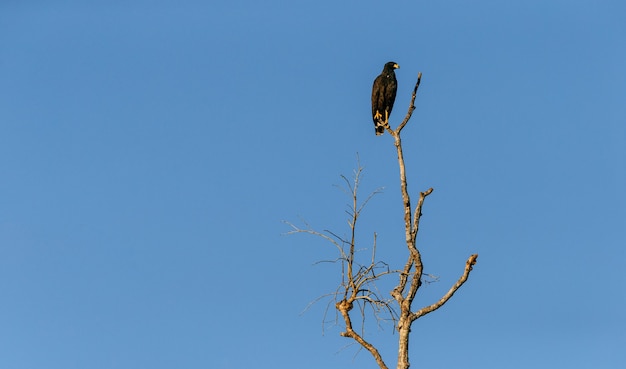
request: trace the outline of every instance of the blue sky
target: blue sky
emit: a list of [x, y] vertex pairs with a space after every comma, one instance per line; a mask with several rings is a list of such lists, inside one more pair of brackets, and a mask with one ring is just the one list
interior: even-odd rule
[[[446, 368], [614, 368], [626, 365], [626, 278], [622, 270], [626, 241], [626, 46], [626, 5], [620, 1], [292, 1], [175, 1], [87, 2], [2, 1], [0, 9], [0, 368], [46, 368], [317, 368], [376, 367], [371, 357], [340, 337], [330, 315], [322, 333], [323, 301], [301, 314], [310, 301], [335, 289], [339, 277], [336, 265], [313, 263], [336, 257], [332, 246], [315, 237], [285, 236], [287, 220], [346, 234], [345, 197], [335, 186], [355, 168], [357, 152], [365, 171], [362, 195], [384, 186], [363, 213], [358, 244], [369, 249], [373, 232], [378, 234], [378, 255], [393, 265], [405, 261], [397, 164], [390, 136], [375, 137], [368, 104], [372, 81], [389, 59], [398, 62], [398, 93], [392, 126], [405, 114], [418, 71], [424, 73], [412, 120], [403, 132], [410, 192], [416, 202], [418, 192], [432, 186], [436, 190], [426, 201], [419, 239], [427, 272], [439, 276], [439, 282], [424, 286], [415, 307], [433, 303], [458, 277], [469, 254], [481, 255], [469, 281], [444, 308], [414, 323], [411, 345], [411, 367]], [[396, 339], [390, 326], [368, 328], [367, 335], [378, 346], [390, 367], [395, 367]]]

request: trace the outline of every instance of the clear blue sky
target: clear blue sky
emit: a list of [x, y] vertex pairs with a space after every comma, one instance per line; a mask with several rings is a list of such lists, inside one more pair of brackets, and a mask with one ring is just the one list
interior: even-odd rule
[[[336, 257], [333, 247], [314, 237], [281, 235], [289, 229], [280, 221], [304, 219], [317, 229], [346, 233], [345, 198], [335, 186], [355, 167], [357, 151], [365, 168], [363, 195], [382, 185], [386, 190], [373, 199], [362, 218], [359, 243], [369, 248], [373, 231], [378, 232], [379, 256], [396, 265], [405, 259], [397, 166], [390, 136], [375, 137], [369, 102], [372, 81], [389, 59], [398, 62], [399, 92], [391, 122], [394, 126], [405, 114], [418, 71], [424, 72], [414, 115], [403, 136], [412, 196], [432, 186], [436, 190], [426, 201], [419, 240], [427, 272], [441, 277], [439, 282], [425, 286], [415, 308], [435, 301], [461, 273], [466, 258], [473, 253], [481, 255], [469, 281], [444, 308], [416, 322], [413, 329], [411, 360], [413, 368], [616, 368], [626, 366], [626, 250], [626, 4], [622, 1], [290, 1], [2, 1], [0, 8], [0, 369], [189, 368], [375, 368], [372, 358], [338, 335], [340, 328], [329, 324], [322, 336], [323, 302], [300, 314], [311, 300], [334, 289], [338, 281], [337, 266], [312, 263]], [[383, 331], [367, 330], [390, 365], [395, 368], [396, 338], [388, 324]]]

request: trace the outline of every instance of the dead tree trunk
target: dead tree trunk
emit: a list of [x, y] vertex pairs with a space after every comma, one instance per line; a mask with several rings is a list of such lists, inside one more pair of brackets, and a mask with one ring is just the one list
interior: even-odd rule
[[[404, 211], [405, 238], [408, 255], [403, 269], [391, 270], [386, 263], [375, 260], [376, 238], [375, 233], [371, 263], [362, 265], [355, 262], [355, 231], [358, 218], [365, 205], [378, 191], [373, 192], [361, 205], [357, 200], [357, 191], [362, 170], [360, 166], [355, 172], [353, 184], [344, 176], [352, 200], [349, 223], [351, 237], [347, 239], [342, 238], [331, 232], [320, 233], [310, 228], [303, 229], [288, 223], [293, 229], [290, 233], [310, 233], [324, 238], [332, 243], [338, 248], [340, 256], [337, 260], [342, 262], [342, 281], [338, 289], [332, 294], [335, 298], [335, 307], [343, 319], [345, 328], [341, 335], [353, 339], [371, 354], [381, 369], [388, 368], [377, 348], [363, 338], [364, 333], [355, 331], [352, 320], [353, 307], [359, 303], [362, 308], [356, 310], [364, 314], [364, 306], [369, 305], [376, 314], [383, 311], [388, 312], [395, 323], [398, 333], [398, 348], [397, 369], [406, 369], [410, 368], [409, 353], [409, 339], [413, 322], [419, 318], [442, 307], [467, 280], [477, 259], [477, 254], [471, 255], [467, 260], [462, 274], [455, 284], [437, 301], [416, 311], [412, 306], [415, 297], [422, 284], [423, 270], [421, 255], [416, 243], [422, 207], [426, 198], [433, 192], [433, 188], [420, 192], [416, 208], [412, 208], [407, 184], [405, 163], [402, 149], [401, 132], [409, 121], [415, 108], [414, 104], [422, 76], [419, 72], [412, 96], [408, 111], [404, 119], [396, 129], [392, 130], [387, 121], [379, 121], [393, 138], [398, 158], [401, 191]], [[377, 280], [386, 275], [398, 273], [399, 279], [397, 286], [390, 291], [391, 299], [386, 299], [379, 295], [374, 285]], [[395, 313], [395, 303], [400, 313]]]

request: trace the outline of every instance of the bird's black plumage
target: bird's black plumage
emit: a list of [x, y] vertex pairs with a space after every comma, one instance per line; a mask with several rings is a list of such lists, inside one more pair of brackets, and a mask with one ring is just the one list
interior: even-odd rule
[[394, 70], [400, 67], [396, 62], [387, 62], [384, 67], [382, 72], [375, 80], [373, 84], [372, 95], [372, 113], [376, 135], [382, 135], [384, 132], [385, 123], [387, 122], [393, 107], [397, 90], [397, 82]]

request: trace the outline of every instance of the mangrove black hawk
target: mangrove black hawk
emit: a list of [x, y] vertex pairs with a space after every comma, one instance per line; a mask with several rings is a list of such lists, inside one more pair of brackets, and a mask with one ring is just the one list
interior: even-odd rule
[[394, 70], [400, 67], [398, 64], [390, 61], [386, 63], [381, 74], [376, 78], [373, 84], [372, 95], [371, 99], [372, 103], [372, 113], [376, 135], [383, 135], [385, 128], [385, 123], [387, 123], [393, 107], [397, 90], [397, 82]]

